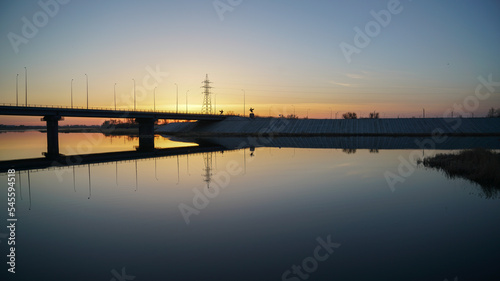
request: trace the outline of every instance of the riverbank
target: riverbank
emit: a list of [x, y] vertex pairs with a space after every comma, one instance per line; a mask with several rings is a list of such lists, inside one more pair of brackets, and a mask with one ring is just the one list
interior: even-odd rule
[[450, 178], [463, 178], [480, 185], [487, 199], [488, 198], [492, 198], [498, 195], [500, 188], [500, 174], [497, 172], [500, 171], [500, 153], [495, 152], [483, 149], [474, 149], [470, 150], [464, 150], [457, 154], [438, 154], [432, 157], [428, 157], [419, 161], [419, 164], [423, 164], [425, 167], [437, 169], [442, 171]]

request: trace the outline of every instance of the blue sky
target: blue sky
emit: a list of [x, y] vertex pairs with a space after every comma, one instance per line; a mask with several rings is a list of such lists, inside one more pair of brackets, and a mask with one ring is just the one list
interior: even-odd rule
[[[74, 105], [85, 106], [86, 98], [85, 73], [89, 76], [89, 106], [111, 106], [113, 102], [113, 85], [117, 83], [118, 107], [129, 109], [134, 80], [145, 89], [137, 104], [142, 109], [153, 108], [153, 89], [142, 82], [149, 74], [148, 67], [169, 74], [156, 81], [157, 107], [166, 110], [176, 110], [176, 82], [179, 89], [179, 107], [184, 111], [187, 90], [190, 111], [200, 111], [202, 99], [200, 83], [208, 73], [217, 94], [217, 108], [241, 114], [244, 88], [247, 106], [255, 107], [258, 114], [290, 112], [295, 108], [298, 116], [305, 116], [308, 109], [312, 118], [329, 118], [331, 112], [355, 111], [363, 116], [376, 109], [385, 117], [406, 116], [419, 116], [423, 107], [431, 115], [439, 116], [454, 104], [460, 104], [468, 95], [473, 95], [480, 76], [492, 75], [494, 81], [500, 81], [500, 1], [399, 1], [399, 13], [392, 14], [389, 23], [370, 39], [370, 43], [352, 56], [349, 64], [339, 45], [343, 42], [354, 46], [355, 27], [362, 29], [375, 18], [369, 12], [387, 10], [392, 1], [310, 1], [298, 0], [276, 1], [223, 0], [175, 1], [72, 1], [58, 5], [59, 9], [25, 44], [21, 43], [16, 54], [8, 33], [22, 36], [23, 16], [33, 23], [33, 16], [44, 11], [37, 1], [3, 2], [0, 14], [0, 62], [0, 92], [3, 103], [15, 103], [15, 75], [19, 72], [19, 90], [24, 104], [24, 67], [28, 67], [28, 103], [58, 105], [70, 105], [70, 82], [73, 78]], [[500, 107], [498, 86], [488, 100], [482, 101], [475, 113], [482, 116], [490, 106]], [[231, 8], [222, 14], [215, 9], [214, 3]], [[41, 0], [45, 3], [58, 3], [54, 1]]]

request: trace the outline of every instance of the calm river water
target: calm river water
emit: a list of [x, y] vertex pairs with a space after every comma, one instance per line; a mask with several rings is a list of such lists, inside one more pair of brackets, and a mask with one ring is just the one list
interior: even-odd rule
[[[8, 273], [7, 216], [7, 174], [0, 174], [2, 210], [0, 216], [3, 226], [0, 231], [0, 251], [3, 258], [1, 280], [256, 280], [455, 280], [500, 280], [499, 262], [500, 258], [500, 206], [498, 198], [486, 198], [477, 185], [461, 179], [449, 179], [439, 171], [416, 167], [400, 174], [397, 167], [414, 151], [400, 149], [358, 150], [261, 147], [254, 150], [246, 149], [105, 163], [16, 172], [16, 274]], [[133, 150], [139, 140], [127, 137], [105, 137], [99, 134], [60, 134], [61, 154], [75, 154]], [[0, 160], [40, 157], [45, 148], [45, 134], [37, 132], [0, 133]], [[156, 143], [159, 148], [194, 145], [157, 137]], [[391, 188], [386, 179], [387, 171], [402, 177]], [[430, 156], [438, 153], [454, 151], [419, 150], [419, 155]]]

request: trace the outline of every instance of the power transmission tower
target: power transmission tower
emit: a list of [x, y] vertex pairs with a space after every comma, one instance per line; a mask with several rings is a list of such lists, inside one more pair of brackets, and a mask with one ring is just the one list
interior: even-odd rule
[[211, 82], [208, 79], [208, 74], [206, 74], [206, 78], [203, 82], [202, 80], [203, 85], [204, 86], [200, 87], [204, 89], [203, 92], [204, 97], [202, 107], [202, 114], [212, 114], [211, 94], [210, 89], [212, 88], [210, 85]]

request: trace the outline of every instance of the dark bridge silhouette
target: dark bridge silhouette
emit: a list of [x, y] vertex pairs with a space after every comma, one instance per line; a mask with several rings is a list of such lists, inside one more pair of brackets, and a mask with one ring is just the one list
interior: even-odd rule
[[148, 151], [133, 151], [112, 152], [104, 153], [84, 154], [67, 156], [61, 155], [50, 158], [44, 157], [14, 160], [0, 161], [0, 174], [5, 173], [10, 169], [14, 169], [17, 171], [44, 169], [58, 167], [77, 166], [82, 165], [126, 161], [151, 158], [171, 156], [194, 154], [210, 152], [224, 151], [231, 150], [221, 146], [215, 145], [207, 146], [203, 145], [201, 146], [197, 146], [170, 148], [165, 148], [155, 149]]
[[201, 114], [179, 113], [157, 111], [123, 110], [100, 109], [92, 108], [88, 109], [78, 108], [59, 107], [23, 106], [0, 105], [0, 115], [37, 116], [43, 117], [41, 121], [46, 121], [47, 127], [47, 151], [45, 155], [49, 158], [53, 158], [59, 156], [58, 131], [58, 122], [64, 117], [78, 117], [101, 118], [134, 118], [139, 125], [139, 146], [138, 150], [147, 151], [154, 150], [154, 124], [158, 119], [186, 120], [220, 121], [227, 117], [221, 115]]

